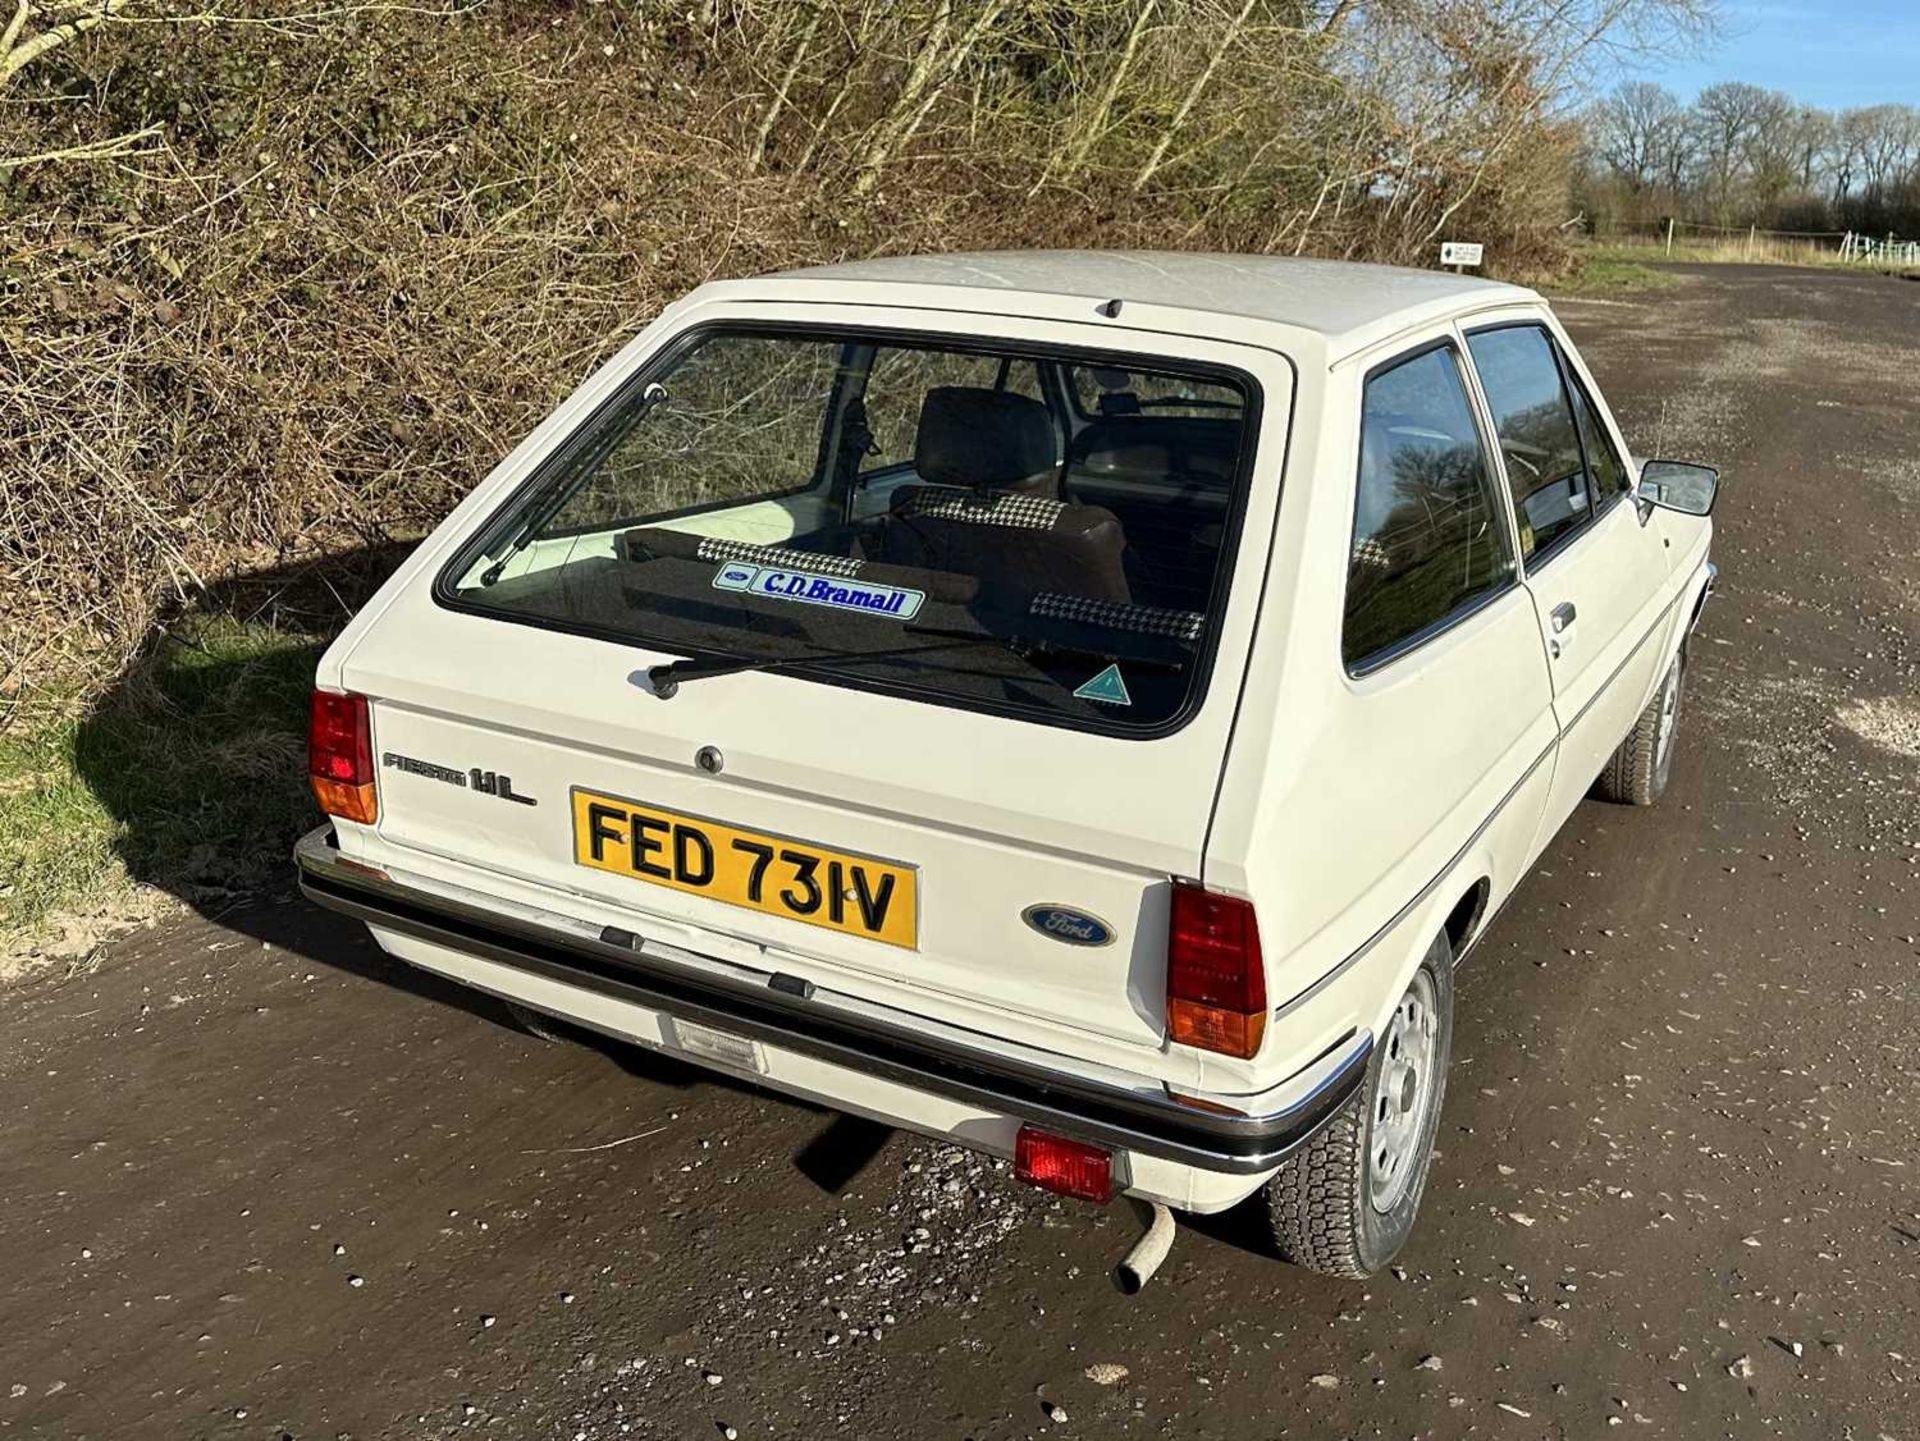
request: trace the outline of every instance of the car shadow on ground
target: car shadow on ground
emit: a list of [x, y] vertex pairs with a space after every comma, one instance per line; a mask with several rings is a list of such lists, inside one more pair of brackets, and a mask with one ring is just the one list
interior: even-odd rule
[[[377, 946], [361, 923], [304, 902], [295, 891], [286, 890], [251, 899], [208, 914], [223, 927], [301, 958], [537, 1039], [550, 1039], [521, 1025], [505, 1003], [488, 994], [454, 982], [388, 955]], [[640, 1079], [680, 1091], [708, 1083], [732, 1085], [731, 1079], [659, 1053], [556, 1020], [541, 1025], [557, 1043], [576, 1044], [597, 1052]]]
[[[76, 739], [76, 768], [115, 823], [114, 849], [133, 878], [168, 892], [208, 920], [274, 947], [515, 1031], [526, 1030], [502, 1001], [393, 959], [370, 942], [362, 924], [301, 901], [293, 884], [292, 844], [321, 821], [305, 779], [305, 727], [314, 671], [326, 643], [407, 556], [412, 546], [396, 542], [307, 563], [255, 571], [209, 588], [190, 606], [173, 612], [85, 717]], [[788, 1104], [822, 1118], [820, 1127], [792, 1156], [795, 1169], [824, 1192], [837, 1195], [862, 1175], [894, 1133], [884, 1126], [783, 1096]], [[563, 1026], [560, 1035], [599, 1054], [640, 1080], [678, 1090], [707, 1085], [764, 1095], [749, 1084], [583, 1028]], [[1215, 1242], [1258, 1252], [1262, 1239], [1243, 1208], [1221, 1216], [1188, 1218], [1186, 1224]]]
[[412, 549], [396, 543], [249, 573], [208, 588], [158, 619], [145, 643], [83, 717], [74, 740], [74, 764], [80, 778], [112, 822], [112, 849], [133, 879], [173, 894], [203, 915], [214, 916], [247, 895], [270, 889], [290, 875], [290, 850], [299, 833], [320, 821], [306, 780], [305, 736], [314, 669], [327, 643]]
[[[305, 958], [522, 1033], [525, 1029], [502, 1001], [386, 956], [359, 923], [302, 902], [293, 884], [292, 844], [321, 820], [305, 778], [305, 726], [315, 667], [328, 642], [411, 551], [411, 544], [394, 543], [242, 575], [214, 586], [163, 618], [150, 639], [82, 719], [75, 740], [75, 768], [114, 824], [113, 850], [132, 878], [171, 894], [210, 922]], [[823, 1117], [823, 1125], [793, 1157], [797, 1169], [822, 1190], [838, 1194], [885, 1145], [889, 1130], [788, 1098], [797, 1109]], [[594, 1051], [640, 1080], [680, 1091], [703, 1085], [752, 1092], [749, 1084], [589, 1030], [560, 1024], [559, 1037]]]

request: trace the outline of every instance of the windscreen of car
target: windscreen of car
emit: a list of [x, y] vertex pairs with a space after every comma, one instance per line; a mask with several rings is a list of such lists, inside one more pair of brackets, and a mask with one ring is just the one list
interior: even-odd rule
[[573, 630], [679, 656], [773, 664], [786, 673], [1073, 726], [1136, 734], [1173, 728], [1197, 702], [1225, 589], [1258, 402], [1253, 380], [1237, 373], [1131, 358], [1110, 364], [1034, 350], [867, 333], [709, 329], [693, 332], [583, 424], [448, 567], [436, 591], [444, 604], [536, 625]]

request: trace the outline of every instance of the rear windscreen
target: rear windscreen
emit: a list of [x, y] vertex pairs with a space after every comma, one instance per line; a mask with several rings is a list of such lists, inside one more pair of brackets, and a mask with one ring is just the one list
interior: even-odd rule
[[783, 674], [908, 693], [920, 699], [1099, 729], [1166, 730], [1197, 701], [1234, 539], [1256, 400], [1252, 381], [1233, 372], [872, 334], [709, 329], [693, 332], [590, 418], [452, 563], [438, 587], [444, 603], [517, 621], [604, 636], [672, 655], [775, 663]]

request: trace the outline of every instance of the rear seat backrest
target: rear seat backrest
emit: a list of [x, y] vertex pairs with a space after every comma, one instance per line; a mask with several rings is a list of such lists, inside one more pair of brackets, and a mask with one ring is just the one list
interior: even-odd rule
[[985, 582], [1027, 592], [1052, 591], [1115, 602], [1131, 600], [1124, 564], [1125, 540], [1116, 516], [1102, 508], [1059, 501], [1057, 448], [1051, 418], [1042, 403], [1006, 392], [960, 387], [930, 389], [923, 405], [915, 447], [915, 470], [925, 484], [903, 486], [895, 493], [878, 541], [878, 561], [972, 574]]
[[1072, 441], [1063, 492], [1070, 501], [1107, 508], [1119, 518], [1128, 540], [1127, 563], [1135, 600], [1182, 610], [1204, 609], [1213, 580], [1227, 517], [1239, 442], [1239, 421], [1209, 416], [1114, 414], [1092, 419]]

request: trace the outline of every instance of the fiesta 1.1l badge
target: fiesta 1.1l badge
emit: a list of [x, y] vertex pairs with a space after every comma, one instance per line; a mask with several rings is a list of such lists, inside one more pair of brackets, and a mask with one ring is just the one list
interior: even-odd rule
[[1082, 911], [1054, 904], [1037, 904], [1021, 912], [1024, 923], [1042, 935], [1072, 945], [1096, 947], [1110, 944], [1115, 938], [1113, 929], [1100, 919]]

